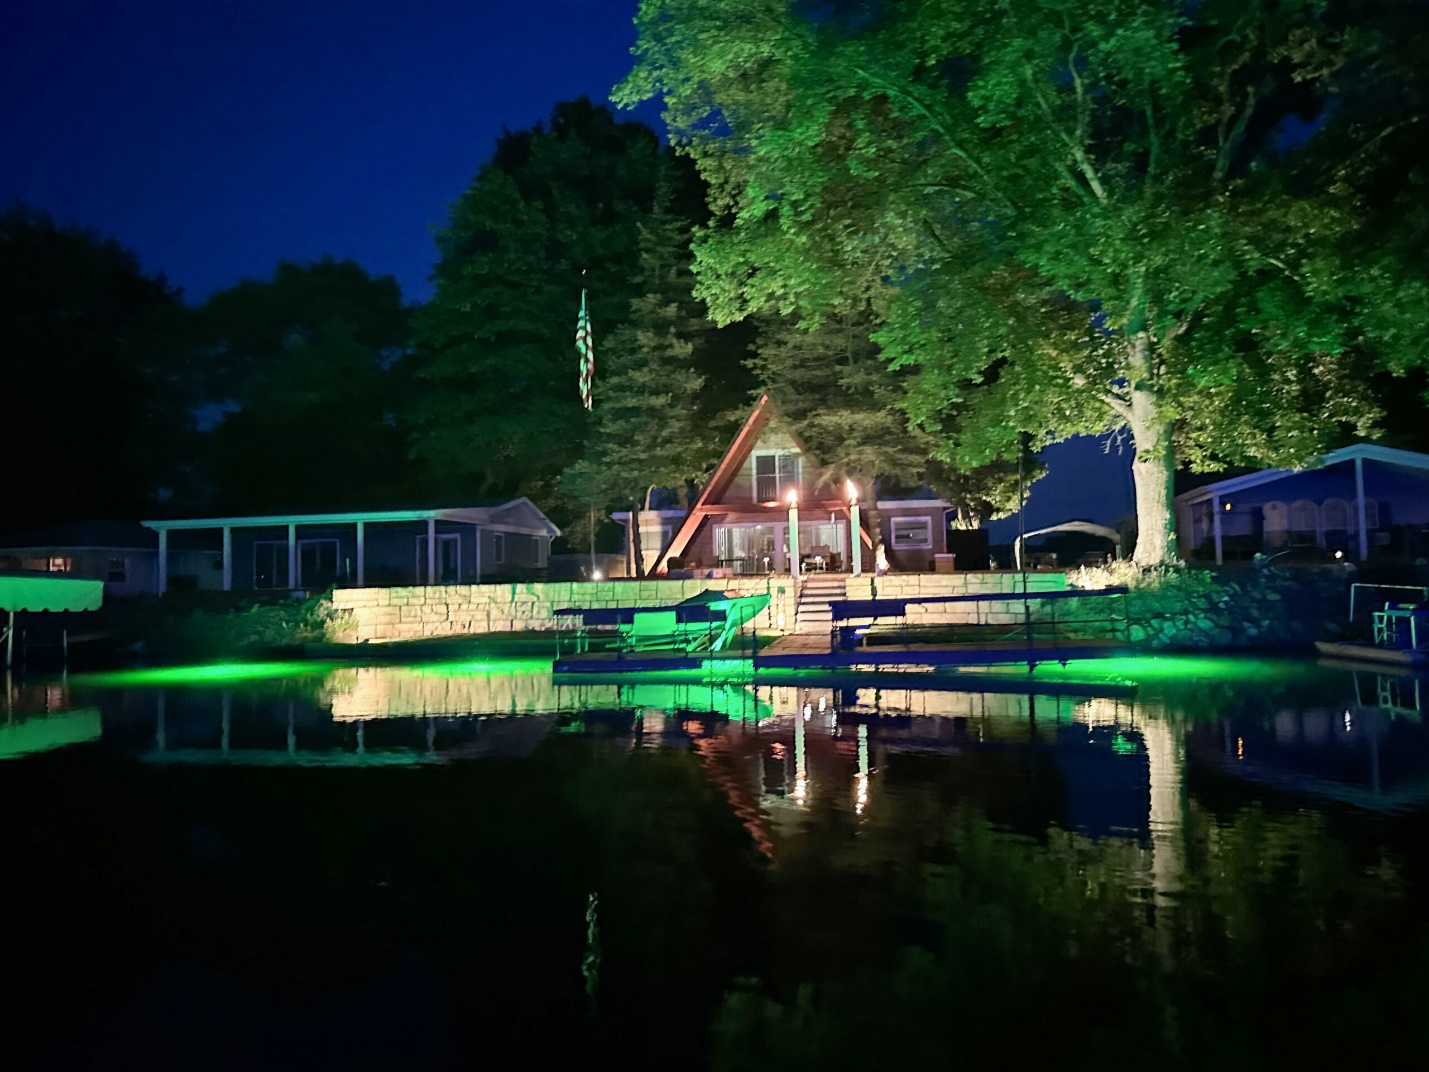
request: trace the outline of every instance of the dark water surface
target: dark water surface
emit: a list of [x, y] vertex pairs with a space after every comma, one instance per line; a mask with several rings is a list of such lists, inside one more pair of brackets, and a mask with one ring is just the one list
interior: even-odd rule
[[9, 995], [0, 1002], [5, 1067], [288, 1068], [555, 1067], [690, 1069], [1023, 1068], [1424, 1066], [1429, 1046], [1429, 740], [1415, 679], [1289, 663], [1159, 658], [1012, 678], [907, 678], [849, 688], [805, 677], [755, 685], [643, 680], [622, 685], [557, 683], [536, 663], [475, 663], [432, 667], [236, 666], [15, 683], [0, 715], [0, 798], [6, 818], [1, 914]]

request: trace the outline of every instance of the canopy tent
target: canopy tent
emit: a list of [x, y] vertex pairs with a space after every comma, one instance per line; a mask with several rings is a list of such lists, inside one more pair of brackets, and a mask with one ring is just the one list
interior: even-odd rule
[[13, 661], [14, 617], [17, 611], [43, 612], [48, 611], [60, 612], [98, 610], [102, 603], [104, 581], [74, 578], [41, 572], [15, 571], [0, 573], [0, 613], [8, 612], [7, 624], [2, 634], [5, 644], [5, 667], [10, 667]]
[[1098, 536], [1113, 542], [1118, 560], [1122, 554], [1122, 538], [1119, 532], [1109, 527], [1085, 521], [1075, 520], [1025, 533], [1014, 540], [1014, 554], [1017, 567], [1021, 569], [1022, 549], [1025, 541], [1035, 537], [1057, 532], [1074, 532]]

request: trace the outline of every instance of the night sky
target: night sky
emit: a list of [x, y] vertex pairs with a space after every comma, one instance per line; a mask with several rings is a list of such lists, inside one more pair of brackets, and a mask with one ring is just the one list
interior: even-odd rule
[[0, 27], [0, 203], [27, 202], [63, 222], [93, 226], [137, 252], [147, 271], [162, 271], [193, 303], [246, 277], [269, 278], [279, 258], [351, 257], [375, 274], [394, 274], [409, 301], [431, 296], [427, 278], [435, 258], [432, 233], [490, 152], [501, 127], [521, 128], [547, 116], [554, 102], [584, 94], [601, 101], [629, 67], [636, 0], [286, 0], [9, 0]]
[[[637, 0], [286, 0], [9, 0], [0, 32], [0, 203], [26, 202], [64, 223], [94, 227], [138, 253], [146, 271], [164, 273], [192, 304], [245, 278], [269, 278], [278, 261], [350, 256], [373, 274], [393, 274], [408, 301], [426, 300], [435, 253], [432, 234], [488, 155], [503, 126], [518, 130], [546, 117], [555, 102], [585, 94], [602, 101], [629, 67]], [[1044, 457], [1053, 472], [1034, 488], [1026, 519], [1028, 529], [1076, 517], [1108, 523], [1130, 511], [1129, 454], [1104, 456], [1098, 443], [1082, 440], [1055, 447]], [[658, 111], [651, 106], [633, 114], [658, 128]], [[1010, 524], [994, 527], [995, 541]]]

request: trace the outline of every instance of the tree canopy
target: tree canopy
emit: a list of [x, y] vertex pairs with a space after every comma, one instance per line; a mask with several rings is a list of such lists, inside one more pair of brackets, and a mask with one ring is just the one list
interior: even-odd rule
[[[1367, 199], [1321, 149], [1319, 132], [1344, 79], [1385, 50], [1384, 36], [1318, 0], [909, 0], [903, 3], [807, 5], [780, 0], [643, 0], [635, 68], [615, 94], [622, 104], [662, 96], [672, 139], [709, 181], [714, 219], [695, 240], [699, 293], [722, 322], [773, 308], [808, 319], [870, 306], [883, 323], [875, 337], [891, 367], [914, 369], [906, 406], [917, 423], [940, 436], [940, 455], [967, 467], [1007, 456], [1022, 432], [1035, 447], [1075, 434], [1126, 431], [1134, 445], [1140, 563], [1172, 557], [1171, 477], [1179, 460], [1204, 469], [1226, 463], [1302, 463], [1344, 430], [1369, 433], [1379, 410], [1365, 385], [1374, 367], [1397, 372], [1421, 360], [1414, 323], [1426, 304], [1426, 286], [1395, 251], [1363, 243]], [[1339, 127], [1352, 144], [1367, 145], [1369, 132]]]
[[177, 293], [162, 278], [145, 275], [136, 257], [116, 242], [86, 230], [57, 226], [46, 215], [23, 206], [0, 213], [0, 384], [7, 446], [5, 523], [28, 527], [98, 517], [134, 517], [154, 511], [173, 485], [191, 423], [183, 403], [176, 352], [164, 344], [166, 322], [178, 309]]
[[629, 319], [598, 345], [599, 396], [592, 415], [593, 428], [580, 458], [565, 470], [560, 483], [573, 500], [602, 508], [642, 501], [650, 488], [681, 488], [706, 476], [716, 463], [734, 424], [724, 410], [731, 382], [740, 383], [741, 341], [730, 331], [719, 332], [693, 294], [694, 279], [690, 267], [690, 221], [670, 211], [667, 193], [640, 228], [639, 294], [630, 302]]
[[579, 457], [588, 432], [588, 417], [577, 401], [577, 362], [573, 339], [581, 291], [587, 289], [597, 355], [596, 406], [604, 403], [600, 356], [603, 344], [626, 321], [640, 271], [640, 226], [654, 209], [657, 189], [673, 167], [652, 130], [639, 123], [616, 121], [609, 110], [583, 99], [556, 105], [547, 124], [501, 135], [493, 155], [452, 208], [449, 226], [437, 237], [440, 258], [434, 273], [435, 295], [417, 317], [415, 328], [422, 387], [413, 410], [415, 452], [433, 466], [444, 486], [479, 494], [530, 492], [547, 497], [560, 473]]
[[355, 262], [326, 259], [310, 264], [280, 263], [270, 281], [248, 280], [212, 296], [192, 317], [189, 346], [208, 415], [222, 418], [198, 439], [205, 491], [183, 507], [238, 513], [294, 509], [345, 509], [411, 505], [423, 489], [423, 475], [407, 456], [406, 438], [398, 420], [408, 383], [409, 316], [396, 281], [390, 276], [373, 278]]

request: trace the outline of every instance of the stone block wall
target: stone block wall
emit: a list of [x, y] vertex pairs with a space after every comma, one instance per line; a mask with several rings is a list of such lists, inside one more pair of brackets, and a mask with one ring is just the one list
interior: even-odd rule
[[432, 637], [555, 630], [555, 611], [562, 608], [611, 608], [671, 604], [710, 589], [742, 594], [771, 593], [771, 605], [752, 625], [760, 632], [780, 632], [794, 624], [795, 593], [788, 577], [745, 581], [655, 580], [609, 582], [555, 582], [337, 589], [332, 596], [336, 620], [332, 639], [347, 642], [378, 642]]
[[[881, 577], [848, 577], [845, 594], [851, 599], [884, 598], [896, 599], [1007, 593], [1007, 602], [933, 604], [908, 607], [908, 620], [911, 625], [1016, 624], [1023, 622], [1023, 607], [1018, 598], [1022, 591], [1022, 575], [1017, 573], [970, 572], [946, 574], [891, 574]], [[1061, 591], [1067, 588], [1066, 575], [1061, 573], [1031, 573], [1026, 576], [1028, 592]]]

